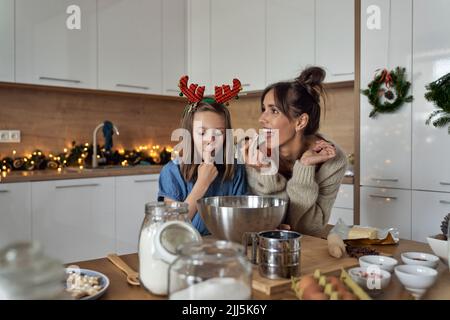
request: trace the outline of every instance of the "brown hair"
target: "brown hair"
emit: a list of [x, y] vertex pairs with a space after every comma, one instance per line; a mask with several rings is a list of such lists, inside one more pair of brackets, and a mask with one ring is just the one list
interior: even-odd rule
[[309, 67], [302, 71], [300, 75], [292, 81], [284, 81], [275, 83], [268, 86], [263, 92], [261, 99], [261, 105], [262, 105], [266, 94], [271, 90], [274, 90], [275, 105], [285, 115], [291, 120], [299, 116], [304, 113], [308, 114], [309, 118], [307, 125], [304, 131], [305, 136], [315, 134], [319, 130], [321, 113], [320, 100], [325, 97], [325, 92], [322, 83], [325, 78], [326, 73], [321, 67]]
[[[191, 150], [189, 155], [190, 159], [190, 163], [185, 163], [181, 162], [180, 165], [181, 174], [186, 181], [193, 181], [197, 179], [197, 173], [199, 164], [194, 164], [194, 157], [195, 147], [193, 139], [193, 125], [195, 113], [210, 111], [223, 116], [225, 121], [225, 129], [232, 129], [231, 118], [228, 108], [221, 104], [214, 102], [209, 103], [201, 100], [193, 110], [185, 114], [181, 121], [181, 127], [189, 131], [191, 137], [190, 146]], [[225, 134], [224, 144], [223, 161], [223, 165], [216, 165], [220, 174], [222, 174], [222, 181], [231, 180], [234, 175], [234, 163], [230, 164], [226, 164], [226, 156], [225, 147], [227, 142]]]

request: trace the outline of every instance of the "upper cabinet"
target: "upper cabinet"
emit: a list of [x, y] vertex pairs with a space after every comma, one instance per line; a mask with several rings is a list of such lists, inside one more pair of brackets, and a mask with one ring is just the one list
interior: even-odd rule
[[327, 73], [325, 82], [332, 82], [354, 80], [354, 22], [355, 18], [354, 5], [354, 0], [316, 0], [316, 29], [315, 33], [316, 37], [316, 64], [324, 67]]
[[16, 0], [16, 19], [15, 23], [16, 31], [16, 81], [25, 83], [84, 88], [97, 88], [97, 48], [96, 2], [91, 0], [41, 0], [37, 1], [21, 0]]
[[18, 0], [8, 0], [0, 0], [0, 67], [0, 81], [14, 81], [23, 83], [167, 95], [179, 95], [178, 81], [183, 74], [188, 74], [191, 82], [206, 86], [206, 94], [213, 94], [215, 85], [231, 84], [234, 77], [240, 78], [244, 91], [261, 91], [269, 84], [277, 81], [294, 79], [307, 65], [322, 65], [327, 71], [326, 82], [353, 80], [354, 64], [354, 0], [233, 0], [223, 1], [199, 0]]
[[148, 0], [98, 0], [98, 69], [99, 89], [159, 94], [162, 90], [162, 51], [161, 47], [162, 41], [162, 0]]
[[450, 136], [446, 127], [442, 128], [437, 128], [432, 125], [426, 125], [425, 121], [432, 112], [437, 109], [432, 103], [427, 101], [424, 96], [426, 91], [425, 86], [450, 72], [450, 22], [448, 18], [448, 12], [450, 12], [450, 2], [446, 0], [436, 0], [430, 1], [414, 0], [414, 16], [413, 59], [414, 67], [413, 90], [414, 97], [413, 106], [413, 160], [412, 181], [413, 189], [440, 191], [450, 191], [450, 167], [448, 159], [450, 158]]
[[[211, 1], [211, 72], [213, 85], [231, 84], [234, 77], [240, 79], [244, 91], [262, 90], [265, 86], [265, 2], [260, 0], [230, 0], [226, 1]], [[196, 50], [202, 50], [201, 47]]]
[[210, 0], [188, 0], [187, 15], [187, 27], [188, 31], [187, 38], [187, 54], [189, 82], [197, 83], [201, 86], [205, 86], [205, 94], [213, 94], [214, 91], [211, 84], [211, 25], [210, 16], [211, 4]]
[[14, 82], [14, 0], [0, 0], [0, 68], [0, 81], [10, 82]]
[[181, 76], [185, 74], [187, 70], [186, 65], [187, 58], [186, 33], [187, 33], [186, 0], [163, 0], [163, 25], [162, 32], [163, 42], [162, 53], [163, 69], [162, 94], [178, 96], [179, 92], [178, 83]]
[[293, 79], [298, 76], [303, 69], [314, 62], [314, 47], [315, 43], [314, 26], [315, 2], [310, 0], [271, 0], [267, 1], [266, 42], [266, 72], [267, 80], [266, 85], [279, 81]]
[[[367, 186], [389, 187], [410, 189], [411, 183], [411, 103], [404, 104], [397, 112], [390, 114], [379, 114], [374, 118], [370, 118], [369, 114], [373, 109], [366, 96], [361, 95], [360, 104], [361, 143], [360, 156], [361, 184]], [[412, 0], [397, 0], [391, 2], [391, 9], [387, 0], [362, 0], [361, 8], [361, 87], [365, 89], [372, 80], [374, 75], [378, 70], [386, 68], [392, 69], [398, 66], [406, 68], [407, 80], [411, 81], [412, 66], [411, 62], [412, 40]], [[381, 22], [380, 29], [368, 29], [366, 22], [370, 17], [366, 10], [373, 5], [380, 7], [380, 14]]]

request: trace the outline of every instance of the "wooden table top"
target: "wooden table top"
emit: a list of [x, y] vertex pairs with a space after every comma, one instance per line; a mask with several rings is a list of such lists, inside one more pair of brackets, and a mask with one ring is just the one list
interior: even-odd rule
[[[132, 286], [127, 283], [125, 274], [116, 267], [106, 258], [73, 263], [81, 268], [94, 270], [105, 274], [110, 280], [110, 285], [108, 289], [101, 299], [108, 300], [164, 300], [168, 297], [152, 295], [140, 286]], [[327, 240], [307, 236], [303, 236], [302, 241], [302, 259], [301, 263], [302, 275], [312, 273], [317, 267], [322, 270], [327, 268], [324, 263], [319, 262], [322, 260], [331, 258], [335, 260], [335, 266], [334, 270], [338, 270], [342, 267], [348, 267], [349, 263], [349, 259], [354, 259], [354, 265], [359, 264], [355, 258], [336, 259], [329, 256], [327, 250]], [[439, 276], [435, 284], [422, 299], [450, 299], [450, 275], [448, 267], [440, 261], [438, 268]], [[402, 240], [396, 245], [371, 246], [384, 254], [391, 255], [401, 263], [400, 253], [409, 251], [432, 252], [428, 244], [407, 240]], [[391, 284], [382, 293], [373, 298], [383, 300], [412, 299], [392, 272]], [[288, 289], [287, 290], [270, 296], [264, 294], [259, 291], [253, 290], [253, 299], [262, 300], [288, 300], [297, 299], [292, 290]], [[138, 254], [128, 254], [120, 257], [134, 270], [138, 270]]]

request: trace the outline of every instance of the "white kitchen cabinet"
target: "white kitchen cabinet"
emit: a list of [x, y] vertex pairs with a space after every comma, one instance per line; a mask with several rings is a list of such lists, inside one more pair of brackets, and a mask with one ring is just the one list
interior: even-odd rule
[[315, 41], [314, 26], [315, 2], [310, 0], [271, 0], [267, 1], [266, 38], [266, 68], [267, 78], [266, 85], [284, 80], [291, 80], [298, 76], [303, 69], [314, 62], [314, 49]]
[[211, 0], [188, 0], [187, 13], [187, 22], [188, 26], [187, 43], [188, 69], [189, 83], [196, 83], [200, 86], [205, 86], [205, 94], [214, 94], [214, 89], [211, 83], [211, 8]]
[[114, 177], [108, 178], [80, 179], [55, 181], [32, 182], [32, 232], [33, 240], [38, 241], [42, 244], [46, 253], [65, 262], [72, 262], [103, 257], [115, 250], [114, 181]]
[[0, 68], [0, 81], [9, 82], [14, 82], [14, 0], [0, 0]]
[[257, 0], [230, 0], [226, 1], [211, 1], [211, 79], [214, 86], [220, 86], [223, 84], [231, 85], [233, 78], [238, 78], [241, 82], [244, 91], [264, 90], [265, 82], [265, 1]]
[[31, 183], [18, 183], [0, 184], [0, 248], [17, 241], [31, 241]]
[[160, 94], [162, 89], [162, 0], [144, 0], [98, 0], [98, 70], [99, 88], [109, 90]]
[[186, 0], [163, 0], [163, 28], [162, 32], [163, 42], [162, 52], [163, 70], [163, 82], [162, 95], [169, 95], [178, 96], [180, 90], [178, 87], [178, 83], [181, 76], [185, 75], [187, 70], [186, 65], [186, 49], [187, 45], [186, 38], [186, 28], [187, 24], [186, 11]]
[[[15, 23], [16, 47], [15, 58], [16, 68], [16, 82], [46, 85], [85, 88], [97, 88], [97, 49], [96, 2], [91, 0], [42, 0], [38, 1], [16, 0], [16, 19]], [[75, 29], [68, 29], [67, 22], [70, 27], [74, 25]], [[75, 11], [67, 10], [75, 7]]]
[[383, 188], [361, 187], [360, 191], [360, 225], [382, 228], [398, 228], [400, 238], [405, 239], [411, 239], [411, 190], [387, 189]]
[[332, 209], [331, 214], [329, 221], [329, 224], [336, 224], [340, 218], [343, 220], [345, 224], [349, 225], [353, 225], [354, 221], [354, 202], [353, 204], [354, 194], [353, 185], [349, 184], [341, 184], [334, 204]]
[[[361, 184], [366, 186], [389, 187], [411, 189], [411, 103], [404, 104], [397, 112], [389, 114], [379, 114], [374, 118], [369, 118], [369, 114], [373, 109], [366, 96], [360, 95], [360, 117], [361, 133], [360, 144]], [[405, 67], [407, 78], [411, 82], [412, 22], [412, 0], [389, 1], [385, 0], [363, 0], [361, 10], [361, 87], [365, 89], [377, 70], [385, 68], [392, 69], [397, 66]], [[369, 16], [366, 12], [367, 8], [372, 5], [377, 5], [381, 11], [381, 30], [368, 30], [366, 22]], [[391, 6], [391, 14], [389, 14], [389, 2]], [[416, 94], [415, 99], [421, 99]]]
[[440, 225], [446, 215], [450, 213], [450, 193], [433, 192], [413, 191], [412, 206], [412, 240], [423, 242], [426, 242], [427, 237], [436, 235], [441, 233]]
[[425, 125], [426, 120], [431, 112], [437, 109], [423, 97], [426, 91], [425, 86], [450, 72], [450, 22], [448, 18], [448, 12], [450, 12], [450, 2], [445, 0], [426, 1], [422, 0], [414, 0], [414, 34], [413, 41], [414, 45], [413, 58], [414, 69], [413, 88], [414, 99], [413, 104], [413, 135], [412, 140], [413, 144], [412, 183], [413, 189], [450, 192], [450, 167], [449, 163], [450, 153], [450, 137], [447, 128], [436, 128], [431, 125]]
[[134, 253], [138, 251], [138, 243], [141, 225], [145, 215], [145, 204], [153, 201], [157, 201], [158, 185], [158, 181], [159, 175], [154, 174], [152, 175], [125, 176], [123, 177], [115, 177], [116, 185], [115, 197], [116, 209], [116, 253], [123, 254]]
[[354, 210], [352, 209], [347, 209], [343, 208], [333, 207], [331, 213], [330, 218], [328, 224], [334, 225], [341, 219], [345, 224], [350, 226], [354, 224]]
[[[315, 31], [316, 39], [316, 64], [324, 67], [328, 73], [324, 82], [332, 82], [354, 80], [354, 22], [355, 18], [354, 5], [354, 0], [316, 0], [316, 27]], [[303, 54], [300, 51], [299, 55]]]

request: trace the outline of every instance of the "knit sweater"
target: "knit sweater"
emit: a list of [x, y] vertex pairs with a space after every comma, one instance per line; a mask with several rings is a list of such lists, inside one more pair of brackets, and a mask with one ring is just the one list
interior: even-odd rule
[[273, 196], [282, 198], [289, 201], [288, 211], [285, 222], [290, 225], [292, 229], [303, 234], [314, 235], [320, 235], [327, 224], [330, 217], [330, 214], [347, 167], [347, 159], [345, 153], [335, 144], [337, 156], [323, 163], [318, 171], [316, 171], [316, 165], [304, 166], [298, 159], [295, 163], [293, 168], [292, 177], [288, 180], [282, 175], [278, 173], [273, 175], [262, 175], [259, 170], [246, 165], [248, 187], [251, 194]]

